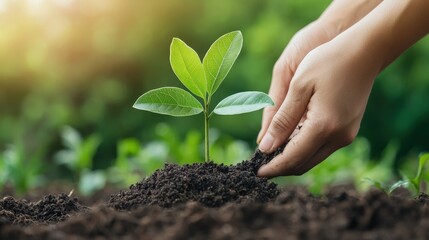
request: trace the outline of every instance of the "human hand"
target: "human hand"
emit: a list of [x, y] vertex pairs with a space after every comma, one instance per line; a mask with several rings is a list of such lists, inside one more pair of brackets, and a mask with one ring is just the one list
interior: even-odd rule
[[[259, 147], [262, 152], [270, 153], [286, 141], [300, 121], [304, 120], [299, 133], [287, 144], [283, 152], [266, 165], [262, 166], [258, 172], [258, 176], [265, 177], [271, 177], [283, 175], [299, 175], [307, 171], [329, 156], [332, 152], [352, 142], [356, 135], [367, 103], [374, 79], [378, 73], [417, 41], [429, 33], [429, 27], [426, 23], [429, 19], [427, 12], [429, 5], [429, 1], [410, 1], [392, 0], [373, 5], [377, 7], [350, 28], [343, 32], [330, 41], [316, 48], [306, 55], [298, 66], [294, 75], [287, 80], [289, 86], [286, 90], [286, 97], [270, 122], [269, 126], [261, 140]], [[370, 9], [370, 5], [363, 5], [361, 14]], [[352, 1], [357, 4], [369, 2], [367, 1]], [[346, 4], [350, 1], [334, 1]], [[369, 1], [371, 4], [376, 1]]]
[[290, 82], [298, 66], [302, 60], [310, 51], [333, 38], [337, 35], [333, 30], [333, 28], [329, 26], [322, 21], [314, 21], [295, 34], [274, 66], [272, 80], [269, 94], [275, 103], [274, 107], [268, 107], [264, 109], [263, 114], [262, 126], [257, 139], [258, 145], [265, 134], [274, 116], [285, 98], [289, 88]]
[[299, 133], [287, 144], [283, 152], [266, 165], [262, 166], [258, 172], [258, 176], [265, 177], [273, 177], [283, 175], [299, 175], [307, 171], [329, 156], [334, 151], [352, 142], [358, 131], [374, 79], [380, 70], [380, 65], [368, 59], [360, 44], [354, 44], [353, 39], [342, 37], [338, 37], [333, 40], [314, 49], [302, 60], [292, 78], [286, 97], [273, 117], [266, 132], [259, 146], [260, 150], [267, 153], [273, 152], [276, 148], [285, 143], [302, 118], [302, 126]]
[[328, 42], [342, 32], [347, 29], [358, 21], [377, 6], [383, 0], [373, 0], [369, 1], [365, 0], [350, 1], [346, 0], [337, 0], [332, 3], [318, 19], [297, 32], [291, 40], [274, 66], [273, 75], [269, 94], [275, 103], [275, 107], [269, 107], [264, 109], [261, 129], [257, 138], [257, 143], [259, 144], [266, 132], [273, 118], [286, 96], [288, 91], [290, 82], [298, 66], [302, 60], [310, 51], [324, 43]]

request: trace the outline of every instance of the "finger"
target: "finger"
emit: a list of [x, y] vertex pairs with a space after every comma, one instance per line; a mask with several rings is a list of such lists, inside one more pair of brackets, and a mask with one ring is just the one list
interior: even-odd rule
[[313, 91], [311, 86], [300, 84], [300, 86], [296, 86], [296, 83], [293, 87], [291, 84], [291, 88], [283, 103], [279, 109], [273, 117], [269, 126], [260, 143], [259, 148], [262, 152], [266, 153], [270, 153], [280, 146], [285, 143], [303, 116], [306, 110], [311, 97]]
[[301, 175], [307, 172], [314, 167], [326, 159], [334, 152], [339, 148], [331, 144], [326, 144], [320, 148], [313, 156], [302, 165], [296, 169], [294, 173], [291, 174], [295, 175]]
[[[266, 132], [274, 116], [283, 102], [288, 92], [289, 84], [294, 72], [291, 68], [290, 63], [282, 59], [286, 59], [286, 57], [281, 56], [274, 66], [272, 80], [269, 92], [269, 95], [273, 100], [275, 104], [273, 107], [269, 107], [265, 108], [263, 113], [261, 129], [258, 135], [257, 139], [257, 143], [259, 144]], [[286, 49], [283, 55], [287, 54]]]
[[258, 171], [258, 176], [271, 178], [272, 177], [296, 174], [298, 169], [299, 169], [303, 166], [306, 166], [306, 164], [322, 146], [324, 141], [324, 137], [318, 129], [312, 124], [311, 125], [307, 120], [302, 127], [299, 133], [293, 138], [290, 141], [286, 146], [284, 150], [281, 154], [277, 156], [267, 164], [262, 166]]
[[348, 139], [348, 140], [341, 141], [341, 140], [342, 139], [337, 136], [334, 135], [330, 138], [335, 141], [333, 142], [328, 143], [323, 146], [304, 164], [296, 170], [296, 175], [300, 175], [308, 171], [318, 164], [325, 160], [326, 159], [333, 153], [339, 149], [344, 147], [350, 144], [353, 140]]

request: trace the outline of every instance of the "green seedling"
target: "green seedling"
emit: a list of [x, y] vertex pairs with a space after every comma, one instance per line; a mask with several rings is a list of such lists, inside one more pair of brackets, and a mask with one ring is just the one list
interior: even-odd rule
[[92, 170], [94, 156], [101, 142], [100, 136], [94, 134], [84, 139], [79, 132], [71, 127], [67, 126], [62, 129], [61, 135], [63, 143], [66, 147], [66, 149], [61, 150], [56, 154], [55, 158], [57, 164], [66, 166], [73, 174], [74, 180], [79, 182], [79, 192], [85, 195], [89, 195], [94, 192], [104, 187], [106, 180], [105, 174], [101, 171], [96, 171]]
[[425, 166], [429, 159], [429, 153], [424, 153], [419, 155], [419, 163], [416, 176], [413, 178], [403, 177], [403, 179], [397, 182], [390, 187], [389, 191], [392, 192], [396, 189], [400, 187], [404, 187], [415, 193], [415, 195], [419, 194], [421, 190], [422, 185], [423, 173]]
[[0, 172], [0, 178], [1, 184], [10, 184], [15, 190], [18, 195], [22, 195], [32, 188], [40, 186], [44, 183], [44, 179], [42, 173], [42, 165], [40, 159], [34, 158], [27, 158], [22, 145], [9, 145], [4, 151], [3, 153], [0, 153], [0, 160], [2, 160]]
[[413, 178], [408, 177], [403, 175], [402, 179], [389, 186], [389, 185], [384, 184], [380, 181], [374, 180], [370, 178], [366, 178], [363, 180], [369, 183], [376, 188], [385, 192], [386, 194], [391, 195], [396, 189], [401, 188], [405, 188], [414, 193], [414, 195], [418, 195], [422, 189], [424, 170], [425, 166], [429, 159], [429, 153], [424, 153], [419, 156], [419, 163], [416, 176]]
[[[234, 94], [220, 101], [216, 107], [211, 111], [210, 107], [212, 97], [231, 69], [241, 50], [243, 42], [243, 38], [240, 31], [235, 31], [226, 34], [217, 39], [211, 46], [204, 57], [202, 63], [197, 53], [194, 50], [181, 40], [177, 38], [173, 38], [170, 48], [170, 63], [173, 71], [181, 82], [190, 92], [184, 90], [176, 87], [165, 87], [152, 90], [147, 92], [138, 98], [133, 107], [137, 109], [162, 114], [180, 117], [195, 115], [200, 113], [204, 113], [205, 157], [205, 161], [210, 161], [209, 138], [209, 122], [213, 114], [224, 115], [231, 115], [245, 113], [255, 111], [268, 106], [274, 105], [272, 100], [266, 93], [251, 91]], [[196, 99], [191, 93], [202, 99], [202, 102]]]

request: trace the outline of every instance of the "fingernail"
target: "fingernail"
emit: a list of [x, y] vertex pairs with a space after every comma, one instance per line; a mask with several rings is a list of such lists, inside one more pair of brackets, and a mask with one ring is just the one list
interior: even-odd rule
[[269, 153], [273, 145], [274, 141], [274, 140], [273, 136], [269, 133], [266, 133], [259, 145], [259, 149], [263, 152], [265, 153]]

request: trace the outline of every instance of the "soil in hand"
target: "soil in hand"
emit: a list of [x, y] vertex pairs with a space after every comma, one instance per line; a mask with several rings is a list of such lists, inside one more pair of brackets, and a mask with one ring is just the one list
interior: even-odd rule
[[131, 186], [128, 190], [112, 195], [109, 202], [110, 206], [118, 210], [128, 210], [147, 205], [157, 205], [164, 208], [168, 208], [191, 201], [196, 202], [208, 207], [219, 207], [229, 202], [242, 203], [253, 202], [264, 203], [276, 197], [279, 193], [277, 186], [273, 183], [264, 178], [260, 178], [255, 175], [261, 165], [267, 163], [276, 154], [281, 150], [276, 153], [269, 155], [263, 154], [257, 151], [251, 159], [234, 166], [219, 165], [212, 162], [180, 166], [172, 164], [167, 164], [164, 169], [158, 170], [152, 175]]
[[0, 200], [0, 220], [1, 224], [6, 224], [6, 223], [22, 225], [39, 224], [47, 224], [60, 222], [68, 218], [70, 214], [84, 210], [86, 208], [79, 204], [77, 198], [72, 198], [65, 194], [60, 194], [58, 195], [48, 195], [44, 197], [39, 201], [35, 202], [29, 202], [25, 200], [17, 200], [12, 197], [8, 196]]

